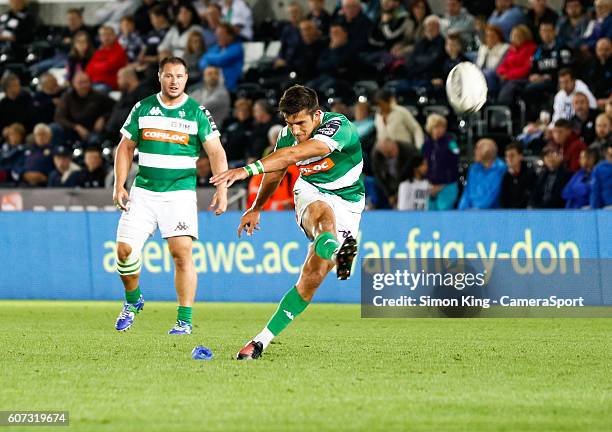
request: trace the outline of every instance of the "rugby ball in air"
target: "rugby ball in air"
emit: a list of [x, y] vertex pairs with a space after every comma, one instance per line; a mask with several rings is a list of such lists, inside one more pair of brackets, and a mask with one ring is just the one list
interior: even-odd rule
[[480, 69], [475, 64], [468, 62], [462, 62], [455, 66], [450, 72], [447, 78], [446, 85], [446, 92], [449, 103], [453, 108], [457, 114], [472, 113], [479, 111], [486, 102], [488, 89], [484, 75]]

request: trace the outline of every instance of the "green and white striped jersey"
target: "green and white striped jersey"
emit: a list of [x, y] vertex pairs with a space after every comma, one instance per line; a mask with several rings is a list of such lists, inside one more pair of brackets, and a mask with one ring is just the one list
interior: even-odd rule
[[122, 135], [136, 143], [139, 157], [139, 169], [135, 182], [135, 186], [155, 192], [165, 192], [196, 189], [196, 163], [204, 142], [220, 135], [209, 111], [193, 99], [185, 95], [185, 102], [180, 105], [169, 107], [161, 101], [160, 93], [149, 96], [134, 105], [121, 130]]
[[[364, 197], [364, 187], [361, 177], [363, 167], [362, 148], [356, 128], [344, 115], [331, 112], [323, 112], [320, 124], [313, 133], [311, 138], [325, 142], [331, 151], [327, 155], [313, 158], [296, 163], [300, 171], [300, 177], [324, 193], [336, 195], [350, 202], [358, 202]], [[285, 126], [280, 133], [274, 150], [296, 145], [297, 141], [287, 126]]]

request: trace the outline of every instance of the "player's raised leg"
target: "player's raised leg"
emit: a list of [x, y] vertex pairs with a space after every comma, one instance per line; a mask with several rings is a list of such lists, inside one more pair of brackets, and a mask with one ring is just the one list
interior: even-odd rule
[[116, 330], [123, 331], [130, 329], [133, 324], [135, 317], [144, 307], [144, 300], [139, 285], [139, 279], [141, 267], [141, 245], [132, 245], [123, 241], [118, 241], [116, 259], [117, 265], [117, 269], [125, 289], [125, 301], [120, 312], [115, 325]]
[[179, 236], [167, 238], [170, 252], [173, 258], [175, 266], [175, 285], [177, 294], [178, 304], [177, 320], [175, 326], [167, 333], [172, 334], [191, 334], [192, 330], [192, 308], [195, 298], [197, 283], [197, 276], [192, 257], [192, 238], [189, 236]]
[[335, 264], [334, 259], [340, 246], [336, 236], [336, 225], [335, 218], [332, 208], [322, 201], [316, 201], [307, 206], [302, 219], [302, 225], [308, 236], [314, 240], [310, 247], [297, 284], [286, 293], [272, 317], [264, 329], [238, 353], [237, 359], [255, 359], [261, 356], [262, 351], [267, 348], [274, 337], [279, 335], [292, 321], [306, 309], [313, 297], [316, 291]]

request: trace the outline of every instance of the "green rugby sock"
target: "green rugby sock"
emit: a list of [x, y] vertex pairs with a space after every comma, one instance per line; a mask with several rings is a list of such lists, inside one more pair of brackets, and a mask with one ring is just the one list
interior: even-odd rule
[[295, 286], [290, 290], [288, 291], [282, 299], [276, 311], [266, 326], [275, 337], [282, 332], [292, 320], [305, 310], [309, 303], [302, 298], [298, 292]]
[[177, 311], [178, 311], [177, 316], [177, 320], [183, 321], [188, 323], [189, 324], [193, 323], [192, 322], [192, 307], [184, 306], [178, 306]]
[[332, 233], [328, 232], [323, 232], [316, 237], [314, 241], [314, 247], [316, 255], [323, 259], [327, 260], [331, 260], [335, 252], [338, 248], [339, 244], [335, 237]]
[[140, 287], [137, 287], [137, 289], [132, 291], [125, 291], [125, 294], [126, 302], [132, 304], [136, 304], [141, 296], [141, 292]]

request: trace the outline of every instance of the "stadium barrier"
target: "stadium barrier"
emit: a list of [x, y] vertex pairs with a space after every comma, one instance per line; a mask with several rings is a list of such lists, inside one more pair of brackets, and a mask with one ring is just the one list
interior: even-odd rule
[[[492, 258], [533, 257], [552, 267], [558, 260], [577, 258], [600, 259], [603, 272], [612, 272], [612, 266], [605, 266], [603, 259], [612, 258], [612, 211], [534, 211], [406, 212], [382, 211], [364, 213], [359, 236], [361, 257], [458, 256], [488, 260]], [[73, 299], [118, 300], [123, 297], [121, 284], [115, 270], [115, 235], [119, 212], [0, 212], [0, 299]], [[297, 280], [301, 264], [307, 252], [308, 243], [296, 225], [293, 212], [270, 212], [262, 214], [261, 229], [254, 236], [238, 239], [236, 232], [241, 213], [231, 211], [220, 217], [202, 211], [199, 217], [201, 239], [194, 244], [194, 260], [199, 276], [197, 300], [213, 301], [276, 302]], [[147, 242], [143, 251], [142, 289], [147, 300], [175, 300], [172, 259], [165, 243], [157, 235]], [[351, 281], [339, 282], [330, 274], [316, 296], [316, 301], [358, 303], [360, 299], [360, 270], [358, 264]], [[612, 286], [589, 287], [600, 290], [604, 304], [612, 305]]]

